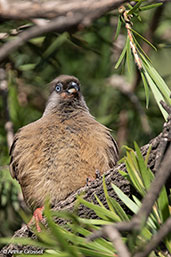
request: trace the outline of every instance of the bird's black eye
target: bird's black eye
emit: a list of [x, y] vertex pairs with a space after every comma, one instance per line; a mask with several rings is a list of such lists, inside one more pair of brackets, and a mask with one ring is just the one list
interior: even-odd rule
[[56, 92], [60, 92], [62, 89], [62, 83], [57, 83], [55, 88]]

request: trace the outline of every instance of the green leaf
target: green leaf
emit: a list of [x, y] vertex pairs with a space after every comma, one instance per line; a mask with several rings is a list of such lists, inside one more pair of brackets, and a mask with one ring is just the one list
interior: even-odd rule
[[146, 240], [150, 240], [152, 235], [152, 234], [149, 230], [148, 228], [144, 227], [143, 227], [141, 231], [140, 236], [143, 236]]
[[66, 32], [64, 32], [55, 39], [51, 45], [50, 43], [50, 45], [43, 54], [43, 56], [45, 59], [52, 55], [57, 49], [58, 48], [68, 39], [68, 33]]
[[[152, 214], [151, 213], [149, 218], [148, 216], [147, 224], [151, 230], [156, 230], [156, 228], [155, 224], [153, 220], [154, 220], [154, 218]], [[132, 195], [132, 197], [134, 201], [140, 209], [141, 206], [141, 202], [136, 196]]]
[[114, 39], [114, 40], [118, 40], [117, 39], [119, 35], [122, 23], [121, 20], [121, 16], [119, 16], [118, 19], [117, 27], [116, 32]]
[[123, 209], [117, 201], [113, 198], [109, 197], [109, 200], [111, 204], [122, 221], [129, 221], [129, 218]]
[[157, 4], [145, 5], [140, 7], [140, 11], [145, 11], [150, 9], [159, 7], [160, 6], [164, 4], [162, 3], [155, 3]]
[[93, 250], [87, 249], [83, 247], [82, 247], [77, 248], [81, 251], [84, 256], [99, 257], [113, 257], [114, 255], [114, 253], [108, 254], [106, 252], [106, 254], [96, 251], [98, 250]]
[[167, 248], [170, 254], [171, 252], [171, 238], [170, 234], [168, 234], [166, 239], [164, 240]]
[[138, 52], [142, 54], [140, 55], [144, 54], [143, 55], [151, 64], [151, 61], [147, 54], [145, 52], [142, 48], [140, 44], [138, 42], [135, 36], [133, 35], [135, 34], [132, 34], [134, 41], [136, 45], [137, 49]]
[[157, 51], [157, 48], [145, 38], [140, 34], [138, 32], [131, 28], [131, 31], [137, 35], [142, 39], [144, 40], [142, 41], [144, 41], [149, 45], [156, 51]]
[[128, 13], [128, 15], [133, 14], [140, 6], [142, 4], [143, 0], [140, 0], [136, 3], [138, 4], [133, 5], [135, 6], [133, 7], [132, 8]]
[[[75, 257], [77, 256], [79, 257], [79, 255], [76, 249], [70, 246], [70, 245], [67, 241], [68, 237], [69, 236], [65, 234], [60, 226], [55, 224], [52, 218], [51, 212], [47, 203], [46, 202], [44, 212], [48, 223], [48, 227], [49, 227], [52, 233], [58, 240], [59, 245], [62, 251], [67, 251], [70, 255], [71, 256]], [[68, 235], [68, 230], [67, 233]]]
[[164, 109], [160, 103], [161, 100], [164, 101], [164, 99], [162, 95], [158, 89], [156, 85], [151, 78], [146, 69], [144, 65], [143, 64], [144, 68], [144, 74], [152, 91], [158, 105], [166, 121], [168, 116], [168, 115], [166, 111]]
[[165, 187], [163, 187], [160, 193], [159, 197], [157, 201], [160, 214], [161, 220], [162, 224], [163, 223], [170, 217], [169, 204], [167, 194]]
[[114, 213], [97, 205], [94, 204], [86, 201], [80, 197], [78, 195], [78, 198], [79, 202], [86, 206], [87, 207], [93, 210], [94, 210], [95, 213], [100, 217], [105, 220], [108, 220], [116, 222], [120, 221], [120, 218]]
[[110, 221], [101, 220], [97, 219], [89, 219], [79, 218], [79, 222], [87, 225], [105, 225], [112, 224], [112, 222]]
[[131, 181], [135, 187], [142, 196], [144, 196], [145, 193], [143, 184], [138, 171], [138, 167], [134, 166], [136, 165], [135, 155], [134, 152], [131, 156], [127, 151], [127, 156], [126, 165], [128, 173], [130, 177]]
[[97, 196], [96, 194], [94, 195], [97, 201], [101, 207], [105, 209], [105, 207], [98, 197]]
[[118, 172], [126, 179], [129, 180], [129, 176], [128, 173], [124, 172], [126, 171], [119, 170]]
[[162, 78], [151, 64], [147, 61], [147, 66], [145, 63], [146, 69], [148, 72], [150, 76], [153, 80], [160, 91], [165, 98], [167, 103], [170, 105], [171, 105], [171, 100], [170, 98], [171, 92], [170, 90]]
[[152, 145], [150, 144], [145, 157], [145, 164], [148, 165], [149, 158], [152, 147]]
[[[95, 250], [98, 252], [106, 254], [108, 253], [109, 254], [114, 251], [114, 249], [111, 243], [104, 240], [105, 239], [100, 238], [92, 242], [88, 242], [84, 237], [86, 237], [88, 237], [91, 233], [90, 231], [86, 229], [79, 226], [74, 227], [74, 225], [72, 224], [70, 224], [70, 228], [76, 229], [76, 232], [79, 234], [83, 235], [84, 236], [83, 238], [82, 236], [72, 236], [74, 235], [70, 232], [68, 232], [67, 236], [67, 240], [68, 240], [72, 243], [77, 246], [83, 246], [90, 249]], [[95, 228], [94, 229], [95, 231]], [[78, 247], [77, 248], [78, 250]]]
[[146, 80], [146, 76], [145, 78], [143, 68], [140, 72], [142, 79], [145, 91], [146, 99], [146, 106], [147, 110], [149, 106], [149, 89], [148, 84]]
[[29, 63], [29, 64], [20, 65], [19, 68], [21, 71], [26, 71], [35, 69], [36, 65], [35, 63], [33, 64]]
[[128, 71], [131, 75], [133, 73], [132, 68], [132, 64], [133, 60], [132, 57], [130, 44], [130, 40], [128, 39], [127, 43], [126, 58], [127, 65], [128, 69]]
[[0, 243], [3, 244], [15, 244], [26, 245], [30, 245], [43, 248], [48, 247], [49, 247], [49, 243], [45, 242], [39, 242], [35, 240], [29, 239], [31, 238], [19, 238], [15, 237], [17, 238], [5, 237], [7, 238], [0, 238]]
[[119, 189], [116, 185], [112, 184], [112, 186], [115, 192], [124, 204], [135, 214], [138, 212], [139, 208], [130, 198]]
[[105, 177], [103, 174], [103, 188], [105, 196], [109, 209], [113, 212], [114, 212], [113, 206], [112, 205], [109, 199], [109, 195], [108, 194], [106, 185], [105, 181]]
[[119, 58], [115, 66], [115, 69], [117, 69], [120, 65], [126, 53], [127, 47], [127, 43], [129, 39], [128, 40], [128, 36], [125, 44], [125, 45]]
[[135, 141], [134, 144], [137, 156], [138, 161], [139, 169], [142, 179], [143, 183], [145, 187], [146, 191], [148, 190], [151, 183], [151, 181], [153, 178], [154, 177], [150, 175], [152, 174], [148, 171], [148, 169], [147, 165], [146, 165], [143, 157], [141, 153], [140, 149]]

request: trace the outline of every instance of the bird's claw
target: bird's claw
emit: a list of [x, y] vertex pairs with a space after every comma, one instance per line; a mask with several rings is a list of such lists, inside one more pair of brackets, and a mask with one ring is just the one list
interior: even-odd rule
[[27, 225], [29, 227], [31, 226], [34, 221], [35, 221], [37, 231], [40, 232], [41, 232], [41, 228], [40, 227], [39, 222], [42, 222], [43, 218], [42, 214], [44, 207], [45, 206], [38, 208], [34, 211], [33, 216]]

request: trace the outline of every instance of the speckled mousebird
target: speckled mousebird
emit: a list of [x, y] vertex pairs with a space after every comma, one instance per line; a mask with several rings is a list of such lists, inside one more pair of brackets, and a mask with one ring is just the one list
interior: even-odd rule
[[117, 144], [112, 137], [108, 128], [96, 121], [90, 113], [82, 95], [80, 91], [80, 82], [75, 76], [61, 75], [55, 79], [49, 84], [51, 92], [44, 113], [40, 119], [25, 126], [19, 129], [15, 136], [10, 153], [11, 157], [10, 168], [11, 175], [19, 181], [26, 204], [34, 210], [44, 205], [44, 202], [48, 196], [52, 205], [65, 198], [70, 194], [85, 185], [87, 177], [95, 178], [96, 169], [102, 174], [114, 166], [118, 159], [118, 149]]

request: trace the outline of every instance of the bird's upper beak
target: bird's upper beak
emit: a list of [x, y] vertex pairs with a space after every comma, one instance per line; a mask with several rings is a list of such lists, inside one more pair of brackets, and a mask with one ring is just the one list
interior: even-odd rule
[[76, 94], [79, 90], [79, 88], [77, 84], [76, 83], [72, 83], [69, 87], [67, 91], [69, 94]]

